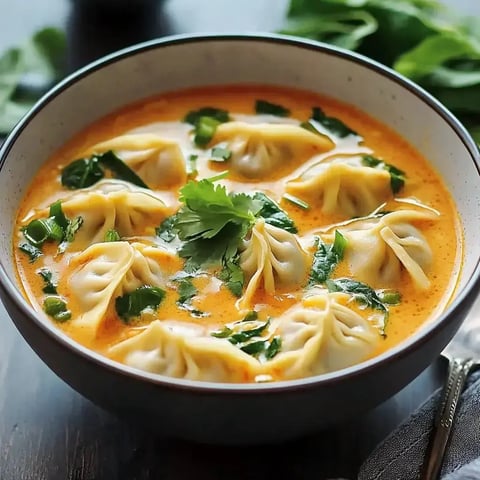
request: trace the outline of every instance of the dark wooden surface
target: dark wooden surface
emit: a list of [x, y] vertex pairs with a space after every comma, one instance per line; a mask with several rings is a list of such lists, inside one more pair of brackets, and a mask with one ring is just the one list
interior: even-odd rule
[[[443, 367], [439, 362], [433, 365], [400, 393], [374, 410], [348, 423], [310, 437], [277, 446], [234, 448], [203, 446], [177, 440], [162, 439], [133, 425], [127, 424], [95, 406], [75, 392], [55, 376], [30, 349], [13, 326], [4, 309], [0, 303], [0, 480], [142, 480], [153, 479], [196, 480], [285, 478], [292, 479], [355, 478], [359, 466], [377, 444], [439, 385]], [[66, 0], [0, 0], [0, 49], [21, 41], [42, 26], [52, 25], [66, 29], [68, 38], [69, 66], [72, 70], [104, 54], [133, 43], [172, 33], [207, 31], [250, 31], [273, 30], [280, 25], [288, 0], [210, 0], [203, 2], [192, 0], [168, 0], [163, 4], [126, 14], [103, 14], [84, 5], [96, 0], [86, 0], [81, 4]], [[463, 0], [468, 8], [470, 0]]]

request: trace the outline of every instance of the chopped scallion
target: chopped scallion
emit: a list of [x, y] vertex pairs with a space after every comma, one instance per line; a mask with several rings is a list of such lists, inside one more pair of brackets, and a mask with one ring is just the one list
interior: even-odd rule
[[310, 205], [306, 202], [297, 197], [292, 195], [288, 193], [284, 193], [282, 197], [285, 200], [293, 204], [298, 207], [306, 210], [310, 208]]

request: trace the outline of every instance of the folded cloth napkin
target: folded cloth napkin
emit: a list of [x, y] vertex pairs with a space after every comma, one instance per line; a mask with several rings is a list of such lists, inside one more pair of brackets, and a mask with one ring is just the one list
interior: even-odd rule
[[[421, 471], [435, 415], [439, 404], [441, 393], [439, 389], [404, 423], [400, 426], [375, 449], [362, 466], [357, 480], [418, 480]], [[450, 440], [444, 460], [441, 475], [441, 480], [480, 480], [480, 370], [470, 375], [458, 406]]]

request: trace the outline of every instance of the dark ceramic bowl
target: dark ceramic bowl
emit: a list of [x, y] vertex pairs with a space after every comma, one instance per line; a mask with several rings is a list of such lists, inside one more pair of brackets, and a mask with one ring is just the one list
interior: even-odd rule
[[[3, 146], [0, 159], [0, 293], [8, 311], [21, 334], [46, 364], [72, 387], [99, 405], [145, 425], [161, 434], [208, 442], [233, 444], [278, 441], [309, 433], [373, 407], [398, 391], [413, 379], [436, 358], [455, 333], [476, 296], [479, 280], [480, 175], [477, 147], [465, 130], [449, 112], [420, 88], [391, 71], [363, 57], [321, 44], [278, 36], [221, 35], [209, 36], [171, 37], [127, 49], [96, 62], [72, 75], [49, 92], [17, 126]], [[107, 359], [77, 344], [36, 313], [21, 294], [12, 260], [12, 237], [15, 214], [20, 201], [39, 166], [70, 137], [96, 119], [131, 102], [162, 92], [197, 86], [246, 82], [290, 86], [326, 94], [357, 106], [396, 130], [429, 159], [448, 184], [463, 222], [465, 243], [464, 260], [455, 297], [446, 311], [398, 346], [373, 359], [343, 370], [320, 376], [271, 384], [214, 384], [168, 378], [135, 370]]]

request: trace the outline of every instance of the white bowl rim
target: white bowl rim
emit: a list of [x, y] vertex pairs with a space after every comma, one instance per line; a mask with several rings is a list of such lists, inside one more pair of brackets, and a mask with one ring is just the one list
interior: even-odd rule
[[[86, 361], [95, 363], [99, 367], [105, 368], [116, 374], [127, 376], [134, 380], [142, 380], [161, 387], [201, 393], [232, 394], [244, 394], [290, 392], [322, 386], [359, 376], [386, 363], [393, 362], [423, 345], [431, 335], [447, 323], [449, 318], [459, 312], [462, 303], [480, 284], [480, 257], [472, 274], [461, 291], [455, 294], [455, 298], [436, 320], [427, 325], [400, 344], [375, 357], [347, 368], [324, 374], [293, 380], [286, 380], [269, 383], [221, 383], [198, 381], [174, 378], [142, 371], [114, 361], [83, 346], [65, 334], [51, 323], [36, 315], [36, 311], [30, 305], [7, 275], [2, 259], [0, 259], [0, 287], [29, 319], [48, 336]], [[433, 109], [455, 132], [465, 146], [480, 176], [480, 153], [476, 144], [466, 129], [452, 113], [424, 89], [395, 71], [363, 55], [334, 46], [311, 40], [279, 34], [254, 33], [220, 33], [172, 35], [133, 45], [103, 57], [75, 71], [50, 89], [34, 106], [16, 126], [8, 136], [0, 150], [0, 173], [11, 149], [24, 129], [43, 107], [53, 100], [69, 87], [91, 73], [118, 61], [152, 49], [199, 42], [235, 41], [240, 42], [262, 42], [294, 46], [333, 55], [359, 64], [395, 82], [408, 90]]]

